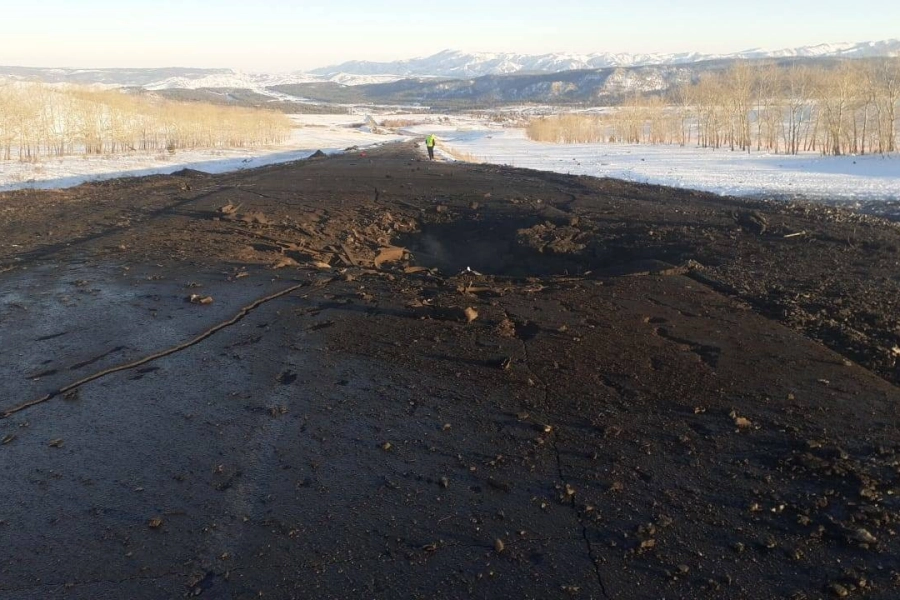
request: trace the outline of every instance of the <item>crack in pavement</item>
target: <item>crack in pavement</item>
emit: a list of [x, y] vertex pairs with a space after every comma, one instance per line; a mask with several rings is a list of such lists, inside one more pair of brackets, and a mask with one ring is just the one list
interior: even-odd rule
[[131, 362], [105, 369], [66, 385], [41, 397], [4, 410], [0, 415], [0, 420], [6, 419], [15, 414], [37, 405], [45, 403], [53, 398], [71, 391], [81, 386], [111, 374], [131, 369], [187, 349], [205, 340], [221, 330], [236, 324], [258, 307], [266, 303], [291, 293], [296, 290], [311, 285], [304, 282], [284, 289], [259, 299], [240, 309], [236, 315], [228, 320], [217, 324], [190, 340]]
[[[603, 580], [602, 574], [591, 542], [588, 536], [587, 526], [575, 505], [574, 493], [567, 503], [574, 512], [578, 523], [582, 531], [582, 537], [585, 543], [589, 559], [594, 569], [598, 584], [605, 598], [610, 598]], [[527, 340], [517, 336], [522, 345], [525, 367], [540, 386], [544, 397], [544, 404], [549, 410], [551, 395], [549, 387], [532, 369], [530, 363], [530, 357]], [[559, 428], [553, 428], [550, 438], [551, 446], [555, 456], [558, 477], [565, 487], [564, 493], [568, 494], [568, 490], [572, 489], [565, 477], [561, 455], [558, 444], [560, 435]], [[504, 310], [507, 319], [512, 316]]]
[[[588, 536], [588, 531], [581, 514], [575, 506], [575, 500], [573, 493], [568, 503], [575, 514], [582, 531], [582, 537], [585, 543], [587, 550], [589, 559], [594, 568], [598, 583], [604, 596], [610, 598], [603, 580], [597, 557], [595, 555], [594, 548]], [[558, 445], [560, 434], [558, 429], [554, 429], [551, 438], [551, 446], [555, 454], [558, 474], [565, 487], [565, 493], [568, 495], [571, 486], [566, 480], [563, 469], [563, 465]], [[547, 399], [549, 400], [550, 396], [549, 390], [545, 387], [544, 391]]]

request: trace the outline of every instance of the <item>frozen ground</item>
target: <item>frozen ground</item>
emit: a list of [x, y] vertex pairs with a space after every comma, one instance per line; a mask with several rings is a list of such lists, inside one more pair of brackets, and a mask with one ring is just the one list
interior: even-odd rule
[[425, 123], [404, 128], [397, 134], [371, 132], [360, 115], [294, 115], [298, 127], [287, 144], [249, 150], [218, 150], [103, 157], [51, 159], [36, 163], [0, 162], [0, 189], [67, 187], [85, 181], [124, 176], [172, 172], [186, 167], [216, 173], [305, 158], [319, 149], [330, 154], [355, 145], [360, 148], [432, 133], [439, 137], [438, 158], [474, 160], [563, 173], [620, 178], [633, 181], [702, 190], [731, 195], [869, 202], [883, 200], [900, 201], [900, 156], [865, 156], [825, 157], [815, 154], [792, 156], [712, 150], [692, 147], [590, 144], [565, 145], [531, 142], [521, 129], [502, 128], [474, 118], [392, 114], [376, 116], [378, 123], [386, 119]]

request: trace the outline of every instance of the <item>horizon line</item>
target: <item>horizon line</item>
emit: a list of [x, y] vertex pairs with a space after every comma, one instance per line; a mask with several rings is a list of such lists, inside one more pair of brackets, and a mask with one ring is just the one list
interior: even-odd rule
[[497, 55], [515, 55], [533, 57], [560, 55], [585, 56], [612, 55], [651, 56], [679, 55], [683, 54], [726, 58], [731, 56], [749, 52], [777, 52], [835, 45], [852, 45], [890, 43], [900, 43], [900, 37], [850, 42], [844, 41], [822, 42], [800, 46], [791, 46], [772, 49], [764, 47], [756, 47], [727, 52], [677, 51], [642, 52], [625, 52], [605, 51], [587, 52], [558, 51], [535, 53], [529, 53], [513, 51], [466, 51], [450, 48], [446, 48], [432, 54], [392, 60], [374, 61], [359, 59], [350, 59], [318, 67], [280, 71], [264, 71], [226, 67], [213, 67], [174, 65], [165, 65], [141, 67], [134, 66], [114, 67], [80, 66], [44, 66], [0, 65], [1, 68], [57, 70], [104, 71], [174, 69], [216, 70], [250, 74], [311, 73], [316, 70], [320, 70], [351, 63], [386, 64], [422, 60], [446, 53], [456, 53], [472, 55], [492, 54]]

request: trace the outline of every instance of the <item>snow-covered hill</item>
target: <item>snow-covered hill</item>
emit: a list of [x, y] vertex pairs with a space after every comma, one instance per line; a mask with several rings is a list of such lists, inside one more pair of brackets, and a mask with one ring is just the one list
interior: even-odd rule
[[363, 75], [338, 72], [325, 76], [301, 72], [273, 74], [263, 73], [250, 73], [226, 69], [154, 68], [134, 69], [88, 69], [9, 67], [0, 66], [0, 80], [25, 81], [39, 81], [50, 84], [100, 85], [106, 87], [139, 87], [149, 90], [182, 89], [219, 88], [259, 90], [281, 85], [331, 81], [345, 85], [356, 85], [396, 81], [401, 77], [390, 75]]
[[256, 74], [231, 71], [229, 72], [206, 76], [200, 78], [178, 77], [169, 78], [141, 86], [149, 90], [155, 90], [179, 88], [184, 89], [217, 88], [227, 88], [259, 90], [281, 85], [330, 81], [344, 85], [357, 85], [392, 82], [398, 80], [399, 76], [387, 75], [361, 75], [345, 73], [338, 73], [332, 74], [327, 77], [299, 72], [287, 74]]
[[838, 57], [857, 58], [877, 56], [900, 56], [900, 39], [872, 42], [828, 44], [777, 50], [754, 49], [728, 54], [704, 54], [698, 53], [648, 54], [606, 53], [583, 54], [559, 53], [536, 55], [509, 53], [466, 53], [447, 49], [429, 57], [389, 62], [352, 61], [333, 66], [316, 69], [310, 73], [328, 77], [338, 73], [362, 75], [423, 76], [457, 77], [462, 78], [523, 72], [538, 73], [557, 72], [569, 70], [648, 65], [671, 65], [686, 64], [709, 60], [800, 57]]
[[157, 90], [178, 88], [183, 89], [220, 88], [252, 89], [263, 88], [271, 86], [310, 82], [323, 80], [320, 76], [301, 74], [275, 75], [242, 73], [233, 71], [213, 74], [197, 78], [185, 77], [171, 77], [141, 86], [149, 90]]

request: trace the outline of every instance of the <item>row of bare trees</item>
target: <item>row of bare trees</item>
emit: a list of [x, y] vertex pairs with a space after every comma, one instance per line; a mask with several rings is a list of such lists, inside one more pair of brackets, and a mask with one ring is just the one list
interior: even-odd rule
[[171, 152], [183, 149], [241, 147], [277, 143], [285, 140], [290, 132], [292, 122], [283, 114], [255, 109], [175, 102], [147, 95], [134, 95], [122, 91], [72, 87], [55, 87], [34, 83], [11, 82], [0, 85], [0, 159], [38, 160], [42, 157], [54, 157], [78, 154], [112, 154], [136, 151], [150, 152], [164, 150]]
[[817, 66], [737, 63], [725, 71], [704, 74], [698, 81], [678, 87], [669, 97], [635, 96], [608, 113], [596, 116], [565, 115], [532, 121], [527, 129], [530, 139], [556, 142], [599, 141], [689, 145], [795, 154], [806, 151], [835, 155], [897, 152], [900, 105], [900, 58], [875, 60], [846, 60], [835, 65]]

